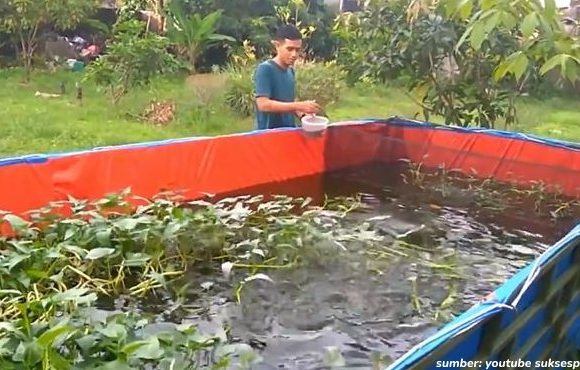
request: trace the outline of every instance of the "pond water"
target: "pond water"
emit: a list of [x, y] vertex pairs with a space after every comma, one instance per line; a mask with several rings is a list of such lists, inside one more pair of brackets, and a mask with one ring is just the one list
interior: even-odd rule
[[[325, 197], [358, 196], [363, 206], [346, 217], [354, 225], [374, 216], [383, 216], [372, 226], [386, 238], [386, 244], [402, 247], [382, 250], [359, 250], [307, 260], [299, 268], [267, 271], [273, 281], [255, 281], [245, 287], [240, 304], [235, 302], [233, 288], [225, 278], [191, 273], [186, 279], [193, 289], [185, 311], [173, 312], [164, 301], [162, 309], [153, 302], [141, 309], [160, 312], [160, 321], [180, 320], [198, 323], [202, 329], [210, 331], [223, 325], [230, 328], [229, 337], [234, 341], [249, 344], [256, 349], [263, 360], [251, 369], [326, 369], [328, 363], [342, 359], [345, 369], [374, 369], [381, 357], [381, 365], [386, 365], [435, 332], [454, 316], [466, 310], [535, 258], [571, 229], [580, 210], [577, 208], [558, 218], [563, 201], [542, 193], [514, 191], [508, 185], [483, 183], [465, 178], [453, 181], [437, 176], [412, 175], [406, 166], [376, 165], [354, 169], [244, 190], [240, 194], [285, 194], [293, 196], [310, 196], [320, 203]], [[214, 284], [208, 289], [199, 289], [209, 279]]]

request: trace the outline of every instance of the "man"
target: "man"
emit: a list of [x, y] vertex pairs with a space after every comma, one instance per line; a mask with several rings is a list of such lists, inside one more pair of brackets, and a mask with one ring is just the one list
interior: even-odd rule
[[273, 42], [276, 52], [275, 57], [259, 64], [255, 74], [256, 120], [256, 128], [260, 130], [287, 127], [295, 127], [295, 117], [301, 118], [306, 114], [317, 114], [322, 108], [314, 101], [295, 101], [295, 72], [293, 66], [299, 56], [302, 46], [302, 35], [294, 25], [286, 25], [278, 28]]

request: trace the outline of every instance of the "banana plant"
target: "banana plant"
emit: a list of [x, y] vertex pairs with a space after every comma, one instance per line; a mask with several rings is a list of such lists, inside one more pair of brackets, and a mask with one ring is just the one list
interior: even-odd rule
[[203, 52], [208, 48], [220, 42], [235, 42], [236, 40], [230, 36], [216, 33], [219, 21], [222, 15], [222, 10], [217, 10], [202, 17], [200, 14], [186, 14], [183, 0], [174, 0], [169, 3], [168, 10], [167, 21], [168, 25], [167, 34], [171, 42], [175, 44], [178, 53], [186, 58], [191, 72], [196, 72], [196, 63]]

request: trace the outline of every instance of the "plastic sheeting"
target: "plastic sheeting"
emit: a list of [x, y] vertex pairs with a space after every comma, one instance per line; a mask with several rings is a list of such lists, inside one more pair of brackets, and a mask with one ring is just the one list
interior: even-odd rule
[[50, 201], [65, 200], [69, 194], [78, 199], [96, 199], [108, 193], [117, 192], [130, 186], [134, 194], [146, 197], [150, 197], [164, 190], [184, 190], [186, 196], [193, 199], [205, 193], [222, 193], [256, 185], [282, 181], [297, 177], [310, 175], [347, 166], [354, 166], [373, 160], [378, 148], [380, 127], [375, 125], [344, 129], [317, 137], [309, 136], [295, 130], [283, 130], [265, 133], [255, 133], [209, 138], [196, 138], [103, 148], [67, 154], [29, 156], [0, 160], [0, 210], [19, 213], [47, 205]]
[[[70, 195], [78, 199], [95, 199], [131, 186], [133, 194], [149, 198], [165, 190], [183, 191], [186, 197], [193, 199], [208, 193], [220, 194], [256, 186], [364, 164], [373, 161], [391, 162], [405, 158], [431, 166], [441, 166], [499, 180], [525, 183], [540, 181], [559, 188], [568, 195], [580, 196], [580, 145], [501, 131], [465, 129], [393, 118], [386, 120], [369, 120], [340, 123], [318, 136], [307, 134], [298, 129], [285, 129], [209, 138], [193, 138], [102, 148], [72, 153], [27, 156], [0, 160], [0, 210], [21, 214], [29, 210], [39, 208], [52, 201], [65, 200]], [[500, 315], [505, 326], [524, 311], [538, 294], [537, 272], [552, 259], [565, 253], [567, 258], [560, 258], [554, 277], [579, 266], [574, 264], [573, 253], [579, 253], [580, 225], [535, 262], [506, 282], [487, 300], [469, 310], [393, 364], [391, 369], [406, 369], [432, 353], [435, 349], [464, 332], [469, 334], [446, 355], [444, 359], [470, 359], [481, 340], [481, 325], [486, 319]], [[569, 327], [569, 341], [580, 346], [580, 317]], [[522, 330], [533, 330], [547, 321], [540, 311]], [[571, 316], [580, 311], [580, 294], [567, 307]], [[542, 340], [549, 340], [552, 333], [548, 330]]]
[[187, 197], [195, 198], [204, 193], [221, 193], [262, 184], [270, 183], [360, 164], [375, 160], [386, 161], [408, 158], [428, 166], [440, 165], [502, 180], [516, 180], [521, 182], [540, 181], [560, 187], [566, 194], [580, 195], [580, 145], [536, 138], [511, 133], [451, 128], [397, 119], [385, 120], [372, 120], [342, 123], [318, 136], [309, 135], [298, 129], [285, 129], [210, 138], [195, 138], [101, 148], [86, 151], [48, 155], [36, 155], [0, 160], [0, 210], [18, 213], [44, 206], [51, 201], [67, 199], [68, 194], [78, 199], [94, 199], [130, 186], [135, 194], [149, 197], [163, 190], [184, 190]]
[[559, 188], [564, 193], [574, 196], [580, 196], [580, 144], [568, 143], [560, 141], [542, 139], [532, 136], [501, 131], [469, 129], [435, 125], [392, 118], [384, 130], [382, 142], [377, 158], [388, 161], [394, 158], [407, 158], [417, 162], [421, 162], [426, 166], [444, 166], [448, 169], [456, 169], [483, 177], [492, 177], [497, 180], [525, 184], [535, 181]]

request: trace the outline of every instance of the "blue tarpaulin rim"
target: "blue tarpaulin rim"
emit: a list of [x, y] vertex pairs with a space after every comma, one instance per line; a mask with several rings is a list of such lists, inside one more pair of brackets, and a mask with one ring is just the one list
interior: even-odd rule
[[515, 294], [523, 294], [524, 292], [520, 288], [536, 266], [540, 269], [561, 253], [565, 253], [567, 249], [575, 247], [575, 244], [580, 237], [580, 221], [572, 230], [535, 260], [519, 271], [494, 291], [494, 299], [477, 304], [457, 317], [446, 325], [433, 335], [422, 342], [409, 351], [388, 367], [386, 370], [401, 370], [407, 368], [423, 358], [445, 342], [464, 332], [465, 330], [474, 326], [482, 322], [489, 317], [506, 309], [514, 309], [510, 305]]

